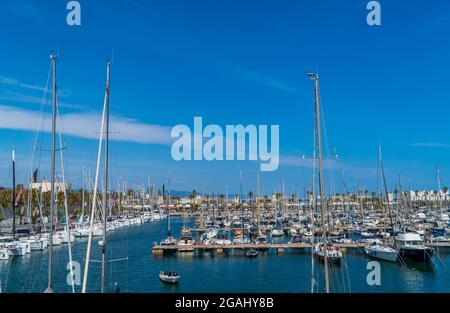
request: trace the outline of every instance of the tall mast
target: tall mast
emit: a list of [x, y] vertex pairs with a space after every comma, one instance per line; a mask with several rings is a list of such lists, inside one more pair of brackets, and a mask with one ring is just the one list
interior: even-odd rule
[[82, 171], [82, 205], [81, 222], [82, 227], [84, 225], [84, 221], [85, 203], [85, 168], [83, 164]]
[[170, 222], [170, 210], [171, 194], [171, 180], [169, 177], [168, 184], [168, 237], [172, 236], [171, 235]]
[[[383, 225], [383, 233], [384, 231], [383, 240], [385, 247], [386, 245], [386, 238], [387, 240], [386, 231], [386, 224], [384, 220]], [[380, 170], [382, 167], [381, 151], [381, 147], [379, 144], [378, 149], [378, 154], [379, 158]], [[385, 209], [383, 204], [381, 200], [382, 212], [382, 214], [385, 219]], [[382, 196], [381, 194], [381, 198], [382, 200]]]
[[104, 105], [105, 103], [105, 118], [106, 116], [105, 125], [106, 128], [105, 133], [106, 140], [105, 141], [105, 164], [103, 184], [103, 201], [102, 205], [103, 209], [103, 218], [102, 253], [102, 275], [101, 292], [104, 293], [105, 291], [105, 284], [106, 262], [106, 229], [107, 225], [108, 195], [108, 177], [109, 155], [109, 108], [110, 86], [110, 67], [112, 62], [108, 60], [107, 65], [107, 74], [105, 94]]
[[325, 289], [326, 293], [330, 292], [329, 286], [328, 251], [328, 247], [326, 231], [327, 231], [325, 224], [326, 205], [324, 189], [323, 164], [322, 148], [321, 133], [321, 113], [320, 109], [319, 88], [319, 78], [318, 74], [314, 74], [310, 73], [308, 75], [311, 79], [315, 81], [315, 112], [317, 132], [317, 139], [319, 159], [319, 181], [320, 193], [321, 215], [322, 236], [324, 253], [325, 275]]
[[257, 177], [257, 213], [257, 236], [259, 236], [261, 235], [260, 228], [260, 205], [259, 201], [260, 197], [260, 173], [258, 170]]
[[283, 178], [282, 183], [282, 195], [281, 206], [281, 210], [283, 214], [286, 214], [285, 196], [285, 183]]
[[85, 264], [83, 278], [82, 289], [82, 293], [87, 293], [87, 283], [89, 268], [91, 248], [92, 242], [94, 222], [95, 212], [97, 201], [98, 184], [99, 180], [100, 168], [101, 157], [102, 153], [103, 139], [105, 119], [106, 103], [104, 103], [100, 130], [99, 139], [97, 159], [96, 169], [92, 200], [92, 207], [89, 213], [89, 231], [88, 242], [86, 252]]
[[[389, 194], [387, 188], [384, 170], [383, 162], [382, 160], [381, 145], [379, 145], [379, 157], [381, 170], [383, 183], [384, 187], [384, 192], [385, 190], [387, 204], [388, 212], [390, 219], [391, 226], [393, 231], [394, 231], [394, 227], [390, 207]], [[394, 243], [395, 245], [395, 240]]]
[[214, 185], [212, 185], [211, 194], [211, 198], [209, 202], [212, 202], [212, 213], [213, 225], [215, 225], [216, 218], [215, 214], [214, 197]]
[[204, 204], [205, 190], [205, 181], [203, 177], [202, 182], [202, 188], [201, 203], [200, 208], [201, 206], [201, 222], [200, 227], [203, 228], [204, 226]]
[[442, 219], [442, 215], [444, 214], [443, 209], [443, 207], [441, 195], [441, 183], [440, 174], [440, 170], [438, 166], [436, 166], [437, 185], [438, 197], [437, 204], [438, 202], [438, 209], [440, 209], [441, 216], [440, 219]]
[[243, 195], [242, 178], [242, 170], [240, 170], [240, 200], [241, 218], [241, 225], [243, 234], [244, 236], [244, 224], [243, 207]]
[[315, 242], [315, 228], [314, 230], [315, 222], [315, 214], [314, 210], [317, 204], [316, 197], [316, 188], [315, 184], [316, 178], [316, 164], [317, 142], [317, 138], [316, 111], [314, 110], [314, 136], [313, 144], [314, 142], [313, 151], [313, 162], [312, 185], [312, 191], [311, 193], [312, 197], [309, 197], [311, 214], [311, 223], [312, 227], [311, 232], [312, 237], [311, 260], [311, 293], [314, 293], [315, 283], [315, 279], [314, 274], [315, 270], [314, 255], [314, 249], [313, 249]]
[[54, 217], [55, 195], [55, 158], [56, 126], [56, 101], [57, 97], [56, 74], [56, 65], [57, 57], [54, 53], [50, 56], [52, 64], [52, 75], [53, 79], [52, 88], [52, 137], [51, 160], [51, 194], [50, 217], [50, 237], [48, 263], [48, 286], [44, 293], [53, 293], [52, 284], [52, 255], [53, 249]]
[[16, 186], [15, 167], [15, 152], [13, 149], [12, 154], [12, 162], [13, 182], [12, 199], [12, 203], [13, 221], [12, 230], [13, 238], [15, 238], [16, 228], [16, 221], [15, 217], [16, 205]]

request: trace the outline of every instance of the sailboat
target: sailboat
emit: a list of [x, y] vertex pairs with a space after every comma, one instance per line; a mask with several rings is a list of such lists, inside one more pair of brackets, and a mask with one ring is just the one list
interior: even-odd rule
[[[255, 243], [260, 245], [264, 245], [268, 244], [267, 236], [263, 235], [261, 230], [260, 219], [261, 221], [260, 206], [260, 202], [261, 198], [260, 193], [260, 173], [258, 170], [257, 177], [257, 232], [257, 236], [255, 240]], [[266, 247], [261, 247], [257, 250], [264, 251], [266, 251], [270, 248]]]
[[52, 62], [52, 124], [52, 138], [51, 161], [51, 195], [50, 218], [49, 250], [48, 263], [48, 283], [47, 288], [43, 293], [53, 293], [52, 278], [53, 278], [52, 267], [53, 250], [54, 238], [54, 224], [55, 200], [55, 169], [56, 147], [56, 123], [57, 97], [56, 74], [56, 64], [57, 56], [53, 54], [50, 58]]
[[325, 197], [323, 163], [323, 154], [321, 132], [322, 132], [321, 125], [321, 114], [319, 90], [319, 74], [308, 73], [308, 77], [314, 82], [314, 95], [315, 135], [315, 140], [317, 140], [317, 147], [319, 166], [319, 190], [321, 214], [321, 226], [322, 242], [315, 245], [313, 253], [324, 263], [325, 292], [330, 293], [329, 272], [329, 264], [339, 264], [343, 258], [343, 254], [341, 250], [329, 243], [328, 232], [329, 225], [327, 226], [325, 219], [328, 213], [327, 204]]
[[[383, 238], [384, 240], [383, 245], [377, 242], [373, 242], [370, 246], [364, 248], [365, 254], [373, 258], [391, 262], [396, 262], [399, 252], [395, 248], [389, 247], [386, 243], [386, 227], [384, 222], [383, 225]], [[379, 146], [378, 149], [380, 170], [382, 175], [384, 188], [386, 195], [387, 205], [389, 208], [389, 193], [387, 192], [387, 188], [385, 179], [384, 170], [381, 153], [381, 146]], [[383, 209], [383, 217], [385, 214], [384, 207], [382, 203]]]
[[[167, 212], [168, 210], [167, 216], [168, 220], [167, 227], [167, 238], [166, 238], [160, 242], [160, 245], [165, 245], [163, 246], [171, 245], [175, 245], [178, 243], [177, 242], [176, 238], [171, 235], [171, 223], [170, 225], [171, 220], [170, 205], [171, 200], [170, 196], [171, 188], [171, 181], [169, 177], [169, 181], [168, 186], [169, 187], [168, 192], [168, 199]], [[165, 191], [164, 193], [165, 187], [163, 184], [163, 198], [164, 200]]]
[[390, 247], [376, 242], [373, 242], [372, 244], [367, 247], [364, 248], [365, 254], [368, 256], [373, 258], [391, 262], [396, 262], [398, 257], [399, 252], [393, 248]]
[[[278, 217], [280, 213], [280, 200], [278, 199], [278, 195], [275, 189], [276, 200], [276, 204], [275, 217], [275, 224], [272, 230], [271, 231], [271, 236], [274, 237], [282, 237], [284, 236], [284, 232], [282, 228], [278, 219]], [[284, 196], [283, 194], [282, 198]]]
[[[101, 253], [102, 257], [101, 263], [102, 265], [101, 292], [105, 292], [106, 261], [106, 229], [106, 217], [108, 205], [107, 202], [108, 176], [108, 161], [109, 153], [108, 149], [109, 139], [109, 107], [110, 85], [110, 69], [112, 61], [108, 60], [107, 65], [107, 73], [102, 118], [100, 131], [95, 178], [93, 191], [92, 204], [89, 220], [88, 245], [87, 245], [82, 287], [82, 293], [87, 293], [87, 285], [91, 252], [92, 238], [97, 235], [102, 235], [102, 240], [98, 242], [102, 249]], [[103, 136], [106, 132], [105, 149], [105, 164], [103, 186], [103, 201], [102, 224], [94, 224], [97, 202], [97, 194], [99, 181]]]
[[181, 235], [177, 243], [180, 247], [177, 252], [193, 252], [194, 250], [193, 246], [195, 243], [195, 241], [189, 229], [186, 224], [186, 214], [184, 214], [184, 226], [183, 226]]

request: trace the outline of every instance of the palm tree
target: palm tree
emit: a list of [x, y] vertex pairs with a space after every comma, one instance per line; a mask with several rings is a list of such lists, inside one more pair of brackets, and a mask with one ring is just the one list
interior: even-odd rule
[[251, 191], [249, 191], [248, 195], [250, 200], [250, 204], [252, 202], [253, 196], [253, 192]]
[[223, 206], [225, 196], [223, 195], [225, 194], [221, 194], [219, 195], [220, 201], [220, 202]]
[[291, 202], [294, 202], [295, 201], [297, 196], [296, 193], [292, 193], [291, 196]]

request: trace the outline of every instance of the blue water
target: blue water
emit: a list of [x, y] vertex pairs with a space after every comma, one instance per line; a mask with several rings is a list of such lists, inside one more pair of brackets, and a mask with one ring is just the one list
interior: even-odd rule
[[[290, 251], [278, 255], [273, 251], [266, 252], [253, 259], [246, 258], [240, 251], [231, 256], [212, 256], [208, 253], [202, 256], [187, 255], [167, 257], [152, 256], [151, 249], [154, 242], [159, 242], [166, 234], [166, 220], [120, 229], [108, 235], [108, 259], [118, 261], [108, 263], [106, 285], [108, 293], [114, 290], [112, 286], [116, 281], [122, 292], [268, 292], [305, 293], [310, 292], [311, 262], [310, 250]], [[362, 251], [346, 250], [344, 265], [331, 268], [330, 275], [331, 291], [339, 292], [450, 292], [450, 251], [440, 250], [438, 258], [434, 257], [434, 264], [410, 263], [405, 266], [380, 261], [381, 269], [381, 286], [368, 286], [366, 277], [369, 272], [366, 268], [368, 262], [374, 261], [363, 255]], [[0, 279], [3, 292], [42, 292], [47, 286], [47, 260], [48, 252], [36, 252], [21, 258], [14, 258], [6, 262], [0, 260]], [[66, 280], [69, 271], [66, 267], [68, 262], [68, 252], [67, 245], [55, 247], [53, 285], [55, 292], [73, 292]], [[101, 280], [101, 264], [95, 261], [101, 260], [100, 247], [95, 239], [93, 242], [88, 284], [88, 292], [99, 292]], [[177, 270], [182, 277], [179, 285], [172, 286], [161, 283], [158, 278], [159, 270]], [[87, 239], [77, 239], [73, 246], [73, 259], [81, 264], [83, 269]], [[317, 291], [323, 291], [323, 266], [316, 263]], [[175, 218], [172, 225], [173, 232], [178, 235], [183, 225], [183, 220]], [[80, 292], [82, 286], [75, 286], [75, 291]]]

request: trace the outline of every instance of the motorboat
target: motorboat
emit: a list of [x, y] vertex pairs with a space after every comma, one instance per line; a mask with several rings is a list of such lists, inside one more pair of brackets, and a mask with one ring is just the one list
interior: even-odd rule
[[162, 282], [170, 284], [176, 284], [178, 283], [181, 276], [179, 275], [174, 271], [166, 272], [162, 271], [159, 273], [159, 277]]
[[182, 235], [178, 241], [178, 247], [179, 245], [178, 252], [193, 252], [194, 250], [193, 244], [195, 243], [193, 237], [190, 235], [184, 234], [186, 235]]
[[258, 251], [252, 248], [252, 249], [247, 250], [246, 252], [246, 256], [250, 258], [254, 258], [258, 256]]
[[164, 246], [177, 245], [177, 241], [176, 238], [175, 238], [171, 236], [166, 237], [168, 238], [163, 239], [160, 243], [160, 245]]
[[[326, 248], [327, 258], [330, 263], [335, 264], [340, 264], [343, 257], [342, 251], [338, 248], [330, 244], [328, 244]], [[316, 244], [315, 248], [314, 249], [314, 254], [320, 259], [318, 260], [324, 261], [325, 257], [325, 252], [324, 245], [322, 244]]]
[[415, 233], [410, 232], [408, 233], [399, 233], [395, 238], [395, 246], [399, 249], [399, 253], [402, 258], [413, 259], [419, 261], [429, 262], [434, 254], [434, 250], [430, 247], [424, 246], [424, 241], [420, 235], [421, 234]]
[[[257, 243], [255, 244], [262, 245], [267, 245], [268, 243], [267, 237], [263, 235], [261, 235], [257, 237], [255, 241]], [[263, 251], [265, 251], [269, 249], [269, 247], [259, 247], [258, 250]]]

